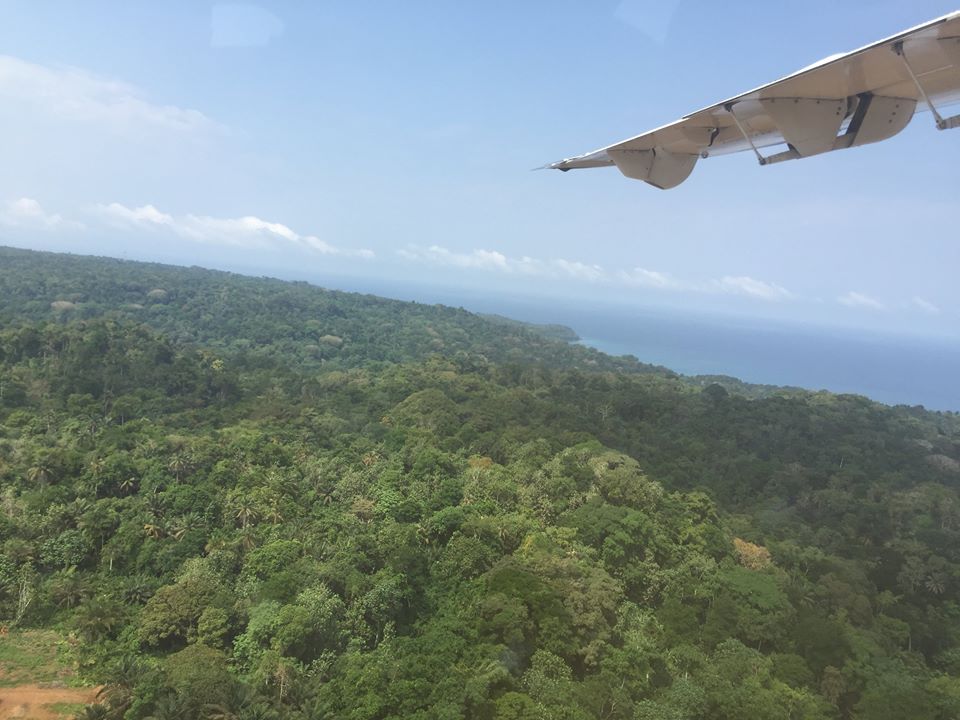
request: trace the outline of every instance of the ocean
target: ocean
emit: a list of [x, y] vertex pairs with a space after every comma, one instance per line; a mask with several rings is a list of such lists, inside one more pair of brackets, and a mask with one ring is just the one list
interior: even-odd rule
[[960, 341], [883, 334], [861, 330], [778, 323], [768, 320], [699, 315], [684, 311], [514, 297], [466, 290], [428, 288], [396, 283], [369, 281], [362, 287], [343, 287], [401, 299], [460, 306], [474, 312], [495, 313], [527, 322], [563, 324], [572, 328], [585, 344], [612, 355], [632, 355], [643, 362], [657, 364], [686, 375], [728, 375], [749, 383], [858, 394], [886, 404], [921, 405], [931, 410], [960, 412]]
[[887, 404], [921, 405], [932, 410], [960, 411], [960, 345], [938, 340], [862, 334], [830, 328], [786, 328], [758, 323], [736, 324], [675, 315], [669, 318], [646, 315], [619, 318], [587, 316], [572, 317], [569, 323], [581, 336], [581, 342], [613, 355], [632, 354], [642, 361], [658, 364], [684, 374], [718, 374], [732, 376], [749, 383], [799, 387], [807, 389], [859, 394]]
[[960, 344], [938, 339], [889, 335], [835, 328], [776, 324], [770, 321], [707, 317], [676, 311], [656, 311], [609, 307], [600, 308], [477, 299], [463, 306], [483, 312], [495, 312], [525, 321], [558, 323], [569, 326], [582, 338], [580, 342], [611, 355], [632, 355], [644, 362], [660, 365], [685, 375], [728, 375], [748, 383], [796, 387], [862, 395], [886, 404], [922, 405], [928, 409], [960, 412]]
[[886, 404], [921, 405], [931, 410], [960, 411], [960, 343], [928, 338], [888, 335], [835, 328], [776, 324], [769, 321], [700, 316], [678, 312], [660, 312], [620, 309], [595, 313], [588, 310], [569, 308], [562, 310], [567, 324], [581, 336], [581, 342], [611, 355], [633, 355], [641, 361], [661, 365], [686, 375], [728, 375], [750, 383], [859, 394]]

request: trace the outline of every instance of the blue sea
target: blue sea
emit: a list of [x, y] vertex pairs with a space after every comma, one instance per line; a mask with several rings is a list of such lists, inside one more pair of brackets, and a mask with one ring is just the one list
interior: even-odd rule
[[512, 317], [535, 322], [557, 322], [570, 326], [580, 335], [582, 343], [612, 355], [632, 355], [644, 362], [661, 365], [686, 375], [728, 375], [749, 383], [797, 387], [863, 395], [886, 404], [923, 405], [926, 409], [960, 411], [960, 342], [797, 325], [779, 325], [769, 321], [697, 316], [689, 313], [605, 308], [600, 311], [571, 307], [514, 307]]
[[926, 409], [960, 412], [960, 341], [881, 334], [873, 332], [793, 324], [780, 324], [767, 320], [698, 315], [682, 311], [512, 297], [474, 291], [417, 287], [380, 281], [364, 287], [342, 287], [400, 299], [460, 306], [475, 312], [494, 313], [529, 322], [566, 324], [578, 333], [582, 343], [613, 355], [632, 355], [643, 362], [660, 365], [686, 375], [728, 375], [750, 383], [859, 394], [887, 404], [923, 405]]
[[960, 411], [960, 342], [800, 325], [779, 325], [771, 321], [707, 317], [676, 311], [658, 311], [608, 307], [596, 308], [550, 304], [485, 301], [478, 300], [464, 307], [482, 312], [495, 312], [531, 322], [552, 322], [570, 326], [581, 338], [581, 342], [612, 355], [632, 355], [644, 362], [661, 365], [686, 375], [728, 375], [749, 383], [796, 387], [862, 395], [887, 404], [921, 405], [932, 410]]
[[613, 355], [631, 354], [644, 361], [665, 366], [684, 374], [719, 374], [732, 376], [749, 383], [793, 386], [807, 389], [859, 394], [887, 404], [924, 405], [927, 409], [960, 411], [960, 344], [937, 340], [851, 333], [831, 328], [781, 327], [771, 324], [710, 322], [694, 317], [636, 315], [621, 322], [611, 318], [573, 318], [570, 324], [582, 337], [581, 342]]

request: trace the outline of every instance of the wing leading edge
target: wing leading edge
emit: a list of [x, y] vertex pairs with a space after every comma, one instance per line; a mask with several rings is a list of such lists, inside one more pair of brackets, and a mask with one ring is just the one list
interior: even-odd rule
[[[698, 111], [672, 123], [593, 152], [552, 163], [547, 168], [562, 170], [615, 166], [628, 178], [642, 180], [661, 189], [673, 188], [688, 178], [699, 159], [742, 151], [753, 151], [761, 165], [765, 165], [873, 143], [893, 137], [906, 127], [917, 110], [930, 110], [939, 130], [960, 127], [960, 115], [944, 117], [940, 110], [960, 101], [960, 10], [854, 51], [826, 58], [789, 76]], [[760, 150], [782, 146], [778, 151], [766, 154]]]

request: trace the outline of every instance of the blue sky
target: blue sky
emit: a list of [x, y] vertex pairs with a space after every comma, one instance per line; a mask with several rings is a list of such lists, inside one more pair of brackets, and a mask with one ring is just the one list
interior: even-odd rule
[[748, 153], [702, 161], [686, 184], [664, 193], [610, 171], [529, 172], [530, 168], [622, 139], [803, 67], [821, 57], [854, 48], [955, 9], [956, 1], [717, 3], [681, 0], [421, 2], [73, 2], [5, 0], [0, 28], [0, 244], [236, 269], [284, 277], [394, 282], [723, 313], [958, 337], [960, 245], [956, 238], [960, 133], [937, 132], [928, 113], [919, 114], [905, 132], [887, 143], [761, 169]]

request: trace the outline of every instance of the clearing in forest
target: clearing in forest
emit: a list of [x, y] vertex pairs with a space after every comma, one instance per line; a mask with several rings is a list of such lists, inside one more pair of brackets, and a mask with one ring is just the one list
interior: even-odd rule
[[43, 687], [32, 684], [12, 687], [0, 687], [0, 720], [65, 720], [76, 716], [87, 705], [95, 701], [98, 688]]
[[86, 705], [94, 701], [99, 688], [71, 687], [76, 681], [70, 642], [58, 633], [49, 631], [33, 631], [17, 632], [11, 631], [0, 636], [0, 720], [61, 720], [75, 716]]

